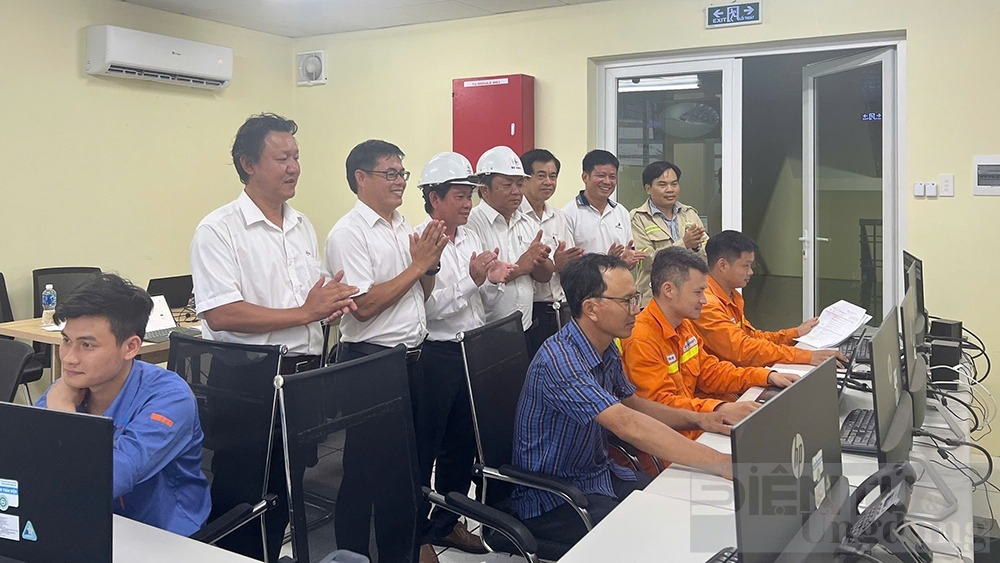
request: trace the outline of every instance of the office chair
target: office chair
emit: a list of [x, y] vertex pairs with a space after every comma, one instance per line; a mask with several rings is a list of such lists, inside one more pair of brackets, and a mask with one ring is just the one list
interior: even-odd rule
[[[52, 284], [57, 293], [57, 300], [66, 300], [80, 284], [94, 274], [100, 273], [102, 269], [95, 267], [53, 267], [49, 268], [36, 269], [32, 271], [33, 289], [33, 306], [34, 318], [42, 317], [42, 309], [40, 296], [47, 284]], [[39, 361], [44, 368], [51, 367], [52, 346], [40, 343], [33, 343]]]
[[[197, 401], [199, 417], [204, 434], [203, 447], [203, 469], [211, 484], [212, 510], [209, 523], [193, 538], [254, 557], [262, 558], [268, 552], [267, 541], [281, 541], [284, 524], [278, 532], [271, 531], [271, 540], [266, 532], [265, 513], [280, 515], [271, 509], [284, 511], [281, 489], [282, 475], [270, 473], [280, 459], [274, 451], [279, 447], [275, 441], [277, 408], [273, 396], [273, 382], [285, 350], [283, 346], [251, 345], [213, 341], [172, 333], [166, 367], [186, 380]], [[261, 530], [243, 525], [259, 517]], [[273, 524], [279, 524], [283, 519], [279, 517]]]
[[7, 402], [13, 402], [19, 384], [26, 368], [34, 355], [33, 349], [25, 343], [10, 339], [0, 339], [0, 401]]
[[[401, 346], [355, 360], [301, 373], [275, 378], [275, 397], [280, 409], [292, 532], [292, 556], [283, 558], [282, 562], [312, 562], [337, 549], [367, 554], [370, 540], [370, 522], [374, 516], [379, 562], [416, 563], [423, 534], [421, 526], [424, 501], [475, 519], [507, 536], [528, 561], [537, 561], [535, 538], [515, 519], [455, 493], [443, 496], [421, 488], [410, 399], [405, 347]], [[317, 528], [309, 529], [306, 498], [310, 492], [337, 497], [336, 518]]]
[[[523, 470], [510, 466], [517, 406], [530, 362], [521, 323], [520, 311], [504, 318], [458, 335], [462, 350], [470, 397], [478, 455], [478, 460], [473, 470], [476, 477], [482, 480], [482, 499], [486, 505], [510, 514], [514, 514], [511, 498], [515, 484], [540, 489], [558, 495], [576, 511], [588, 531], [593, 527], [587, 508], [588, 502], [584, 494], [572, 484], [552, 477]], [[538, 539], [539, 555], [542, 559], [558, 560], [571, 546]], [[490, 549], [512, 553], [511, 547], [493, 533], [485, 533], [483, 539]]]
[[[33, 404], [28, 384], [37, 381], [42, 377], [44, 368], [37, 354], [33, 351], [32, 357], [22, 373], [18, 384], [22, 385], [27, 398], [28, 404]], [[0, 272], [0, 322], [9, 322], [15, 320], [12, 311], [11, 303], [3, 274]], [[0, 336], [0, 339], [9, 339], [9, 337]]]

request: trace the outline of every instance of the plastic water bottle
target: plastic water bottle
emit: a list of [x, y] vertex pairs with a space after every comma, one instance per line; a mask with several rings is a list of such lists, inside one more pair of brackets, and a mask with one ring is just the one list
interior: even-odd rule
[[54, 289], [52, 284], [47, 284], [41, 295], [42, 313], [42, 325], [50, 325], [54, 324], [54, 315], [57, 302], [57, 293]]

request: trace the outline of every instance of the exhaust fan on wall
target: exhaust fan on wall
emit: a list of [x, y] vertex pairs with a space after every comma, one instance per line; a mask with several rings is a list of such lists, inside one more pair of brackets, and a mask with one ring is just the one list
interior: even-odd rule
[[328, 82], [327, 73], [326, 56], [324, 51], [311, 51], [297, 54], [297, 84], [301, 86], [307, 86], [324, 84]]

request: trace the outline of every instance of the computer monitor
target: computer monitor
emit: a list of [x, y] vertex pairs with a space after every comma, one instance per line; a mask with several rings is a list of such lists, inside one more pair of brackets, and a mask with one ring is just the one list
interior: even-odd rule
[[877, 454], [880, 467], [907, 460], [912, 446], [913, 414], [912, 400], [904, 385], [902, 378], [900, 342], [898, 332], [898, 309], [894, 306], [881, 324], [872, 339], [872, 388], [878, 450]]
[[[780, 392], [732, 428], [731, 434], [738, 547], [742, 563], [773, 561], [795, 540], [818, 507], [838, 515], [846, 497], [846, 480], [842, 475], [837, 401], [831, 399], [837, 394], [836, 363], [831, 359], [812, 370], [794, 384]], [[841, 538], [833, 530], [834, 536], [826, 535], [820, 539], [838, 544]], [[809, 550], [824, 550], [814, 542], [805, 544]]]
[[113, 465], [112, 443], [114, 430], [113, 420], [107, 418], [0, 402], [0, 535], [0, 560], [7, 558], [24, 561], [110, 563], [112, 559]]
[[927, 362], [919, 345], [924, 339], [918, 339], [919, 326], [923, 324], [922, 316], [918, 315], [916, 304], [916, 291], [915, 286], [912, 282], [916, 265], [912, 265], [906, 274], [911, 281], [909, 289], [905, 292], [900, 308], [900, 330], [902, 337], [903, 357], [905, 361], [903, 372], [904, 387], [910, 395], [913, 408], [913, 428], [920, 428], [924, 423], [927, 399]]
[[917, 342], [922, 343], [928, 327], [928, 315], [925, 300], [923, 280], [923, 269], [921, 260], [905, 250], [903, 252], [903, 271], [906, 272], [912, 267], [914, 268], [914, 275], [912, 278], [908, 277], [904, 277], [904, 291], [908, 290], [911, 286], [915, 288], [916, 292], [916, 308], [921, 321], [917, 331], [921, 337]]
[[193, 293], [193, 279], [191, 275], [184, 275], [162, 278], [150, 279], [147, 288], [147, 292], [151, 295], [163, 295], [171, 309], [179, 309], [187, 306]]

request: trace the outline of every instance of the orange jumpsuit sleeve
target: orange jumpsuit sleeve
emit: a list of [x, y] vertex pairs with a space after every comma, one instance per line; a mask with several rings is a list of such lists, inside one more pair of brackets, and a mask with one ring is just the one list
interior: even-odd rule
[[811, 357], [811, 352], [771, 341], [771, 335], [776, 339], [780, 334], [790, 342], [791, 338], [784, 333], [796, 333], [795, 329], [773, 333], [766, 333], [749, 327], [755, 336], [750, 335], [732, 321], [731, 317], [722, 305], [711, 300], [702, 309], [700, 316], [694, 322], [709, 351], [720, 358], [741, 366], [763, 366], [779, 363], [808, 364]]
[[699, 355], [698, 360], [701, 372], [698, 382], [698, 389], [705, 393], [718, 395], [732, 393], [739, 394], [754, 386], [767, 386], [767, 380], [771, 370], [759, 367], [738, 367], [732, 363], [720, 359], [704, 350], [703, 344], [699, 338]]
[[651, 339], [642, 337], [632, 337], [623, 341], [624, 362], [627, 376], [637, 389], [636, 395], [671, 407], [700, 412], [711, 412], [723, 401], [716, 399], [694, 397], [694, 387], [697, 383], [692, 381], [689, 387], [685, 382], [680, 369], [670, 374], [670, 366], [667, 361], [665, 350]]

